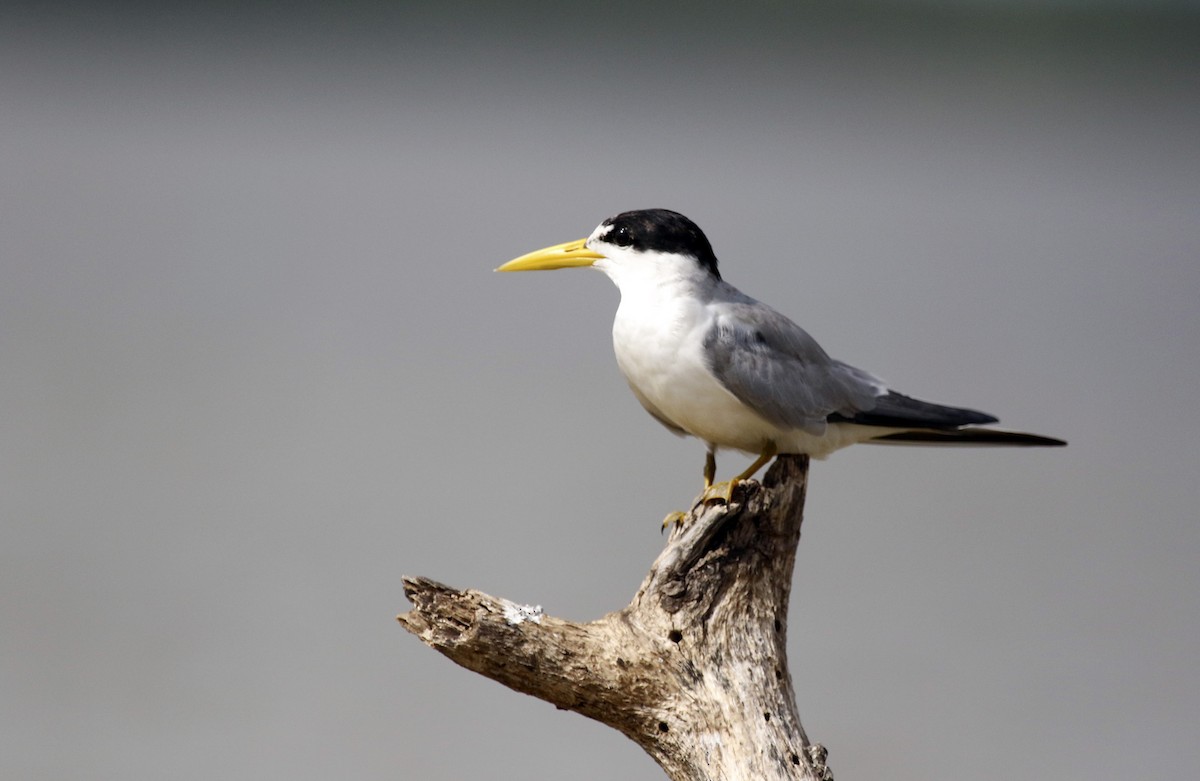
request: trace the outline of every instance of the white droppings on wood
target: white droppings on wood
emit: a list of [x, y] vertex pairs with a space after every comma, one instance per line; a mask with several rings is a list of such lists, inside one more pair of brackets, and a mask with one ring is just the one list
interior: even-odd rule
[[543, 611], [542, 605], [520, 605], [503, 599], [503, 614], [506, 621], [511, 625], [516, 626], [528, 621], [538, 624], [542, 623]]

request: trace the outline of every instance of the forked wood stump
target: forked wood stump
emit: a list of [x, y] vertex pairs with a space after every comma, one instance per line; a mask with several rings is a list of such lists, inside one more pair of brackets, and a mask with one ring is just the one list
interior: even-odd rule
[[593, 622], [574, 623], [473, 590], [459, 591], [425, 578], [404, 578], [404, 587], [415, 608], [397, 618], [406, 629], [455, 662], [510, 687], [607, 724], [637, 742], [676, 781], [755, 779], [832, 779], [822, 746], [809, 742], [798, 716], [786, 655], [788, 602], [802, 520], [808, 467], [807, 456], [779, 457], [760, 483], [750, 480], [738, 486], [732, 503], [696, 507], [671, 535], [630, 604]]

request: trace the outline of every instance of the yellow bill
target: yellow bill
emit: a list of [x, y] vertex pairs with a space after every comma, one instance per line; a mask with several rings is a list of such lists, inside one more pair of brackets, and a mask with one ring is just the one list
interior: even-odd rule
[[581, 239], [540, 249], [510, 261], [494, 270], [498, 272], [549, 270], [562, 268], [590, 266], [604, 256], [585, 248], [586, 239]]

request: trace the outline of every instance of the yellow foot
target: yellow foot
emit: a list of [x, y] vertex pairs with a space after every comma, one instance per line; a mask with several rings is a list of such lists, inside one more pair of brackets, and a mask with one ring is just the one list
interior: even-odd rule
[[700, 497], [698, 504], [707, 504], [710, 502], [719, 501], [727, 504], [731, 501], [733, 493], [737, 485], [740, 481], [737, 479], [713, 484], [705, 488]]
[[667, 515], [662, 522], [661, 531], [666, 531], [671, 526], [681, 526], [687, 517], [687, 514], [680, 511], [674, 511]]

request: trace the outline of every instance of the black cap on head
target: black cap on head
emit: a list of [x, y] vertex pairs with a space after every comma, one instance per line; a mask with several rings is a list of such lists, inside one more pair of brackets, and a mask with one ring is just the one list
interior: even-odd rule
[[720, 279], [717, 264], [717, 259], [707, 238], [698, 226], [684, 215], [665, 209], [649, 209], [624, 212], [606, 220], [602, 223], [611, 228], [602, 238], [609, 243], [642, 251], [653, 251], [691, 255], [716, 278]]

